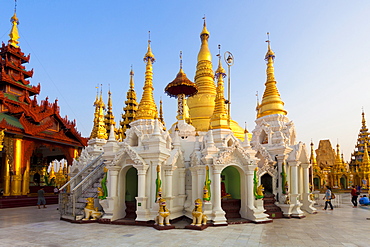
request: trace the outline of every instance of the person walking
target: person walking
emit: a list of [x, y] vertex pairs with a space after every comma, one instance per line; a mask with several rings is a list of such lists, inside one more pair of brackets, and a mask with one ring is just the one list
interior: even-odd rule
[[323, 210], [326, 210], [328, 205], [329, 205], [331, 209], [329, 210], [333, 210], [333, 207], [331, 202], [332, 196], [332, 192], [330, 186], [326, 186], [327, 190], [326, 189], [325, 195], [323, 199], [327, 201], [325, 201], [325, 206]]
[[356, 189], [356, 186], [354, 185], [352, 185], [351, 195], [352, 197], [351, 201], [353, 205], [354, 209], [355, 208], [357, 207], [357, 203], [358, 195], [359, 194]]
[[38, 192], [38, 200], [37, 205], [39, 210], [40, 209], [40, 205], [43, 205], [43, 208], [46, 208], [46, 201], [44, 195], [45, 194], [44, 187], [42, 187], [38, 190], [37, 194]]

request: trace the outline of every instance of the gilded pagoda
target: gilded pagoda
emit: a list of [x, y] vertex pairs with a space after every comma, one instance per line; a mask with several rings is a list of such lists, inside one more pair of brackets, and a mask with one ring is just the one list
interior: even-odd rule
[[365, 113], [362, 111], [362, 125], [358, 137], [354, 152], [351, 155], [351, 161], [347, 164], [343, 159], [343, 155], [340, 155], [339, 146], [338, 143], [336, 152], [332, 148], [329, 140], [320, 140], [319, 147], [316, 151], [316, 158], [314, 152], [313, 143], [311, 143], [311, 159], [314, 189], [323, 189], [326, 184], [334, 188], [343, 189], [351, 188], [351, 185], [360, 186], [364, 189], [369, 188], [370, 176], [370, 162], [368, 146], [369, 148], [369, 135], [370, 135], [366, 126]]
[[[10, 39], [7, 44], [2, 43], [0, 50], [0, 142], [1, 140], [0, 188], [3, 192], [3, 196], [15, 196], [26, 195], [31, 192], [30, 188], [45, 185], [47, 178], [51, 178], [47, 173], [47, 166], [54, 160], [66, 159], [70, 165], [73, 159], [78, 156], [82, 148], [87, 145], [87, 139], [82, 137], [76, 129], [76, 122], [61, 117], [57, 100], [49, 102], [47, 98], [39, 103], [36, 97], [40, 92], [40, 85], [32, 86], [29, 80], [33, 74], [33, 70], [26, 70], [24, 64], [29, 62], [30, 55], [26, 56], [19, 46], [18, 26], [19, 22], [15, 12], [11, 19], [12, 27], [9, 35]], [[63, 166], [63, 176], [68, 172], [68, 168]]]

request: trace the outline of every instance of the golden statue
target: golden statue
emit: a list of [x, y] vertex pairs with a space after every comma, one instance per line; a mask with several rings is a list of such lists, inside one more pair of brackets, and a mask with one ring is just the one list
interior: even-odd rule
[[264, 195], [263, 190], [264, 192], [264, 188], [262, 184], [258, 186], [257, 189], [257, 194], [258, 196], [262, 196], [263, 198]]
[[159, 209], [158, 214], [156, 217], [155, 221], [155, 225], [164, 226], [164, 222], [166, 225], [166, 226], [170, 226], [171, 225], [169, 221], [170, 212], [169, 211], [166, 206], [166, 200], [162, 198], [160, 198], [158, 202], [159, 202]]
[[203, 213], [202, 208], [202, 200], [198, 198], [198, 199], [195, 200], [195, 206], [192, 212], [193, 217], [193, 221], [191, 225], [196, 226], [206, 225], [207, 223], [207, 216]]
[[89, 197], [88, 199], [87, 197], [87, 204], [85, 208], [84, 207], [85, 218], [82, 220], [90, 220], [90, 218], [92, 218], [91, 220], [96, 220], [102, 216], [102, 212], [100, 212], [98, 211], [98, 207], [94, 207], [94, 199], [93, 197]]

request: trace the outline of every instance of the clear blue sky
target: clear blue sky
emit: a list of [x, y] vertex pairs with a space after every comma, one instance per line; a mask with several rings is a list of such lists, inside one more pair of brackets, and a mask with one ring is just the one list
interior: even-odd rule
[[[354, 148], [361, 125], [361, 110], [363, 106], [370, 126], [370, 88], [369, 67], [370, 47], [369, 43], [370, 1], [313, 0], [309, 1], [147, 1], [80, 1], [18, 0], [17, 14], [20, 21], [20, 46], [26, 54], [31, 53], [31, 63], [26, 65], [27, 69], [34, 68], [34, 77], [30, 80], [33, 85], [42, 84], [39, 100], [48, 96], [50, 101], [58, 98], [62, 116], [67, 115], [71, 119], [76, 119], [78, 128], [84, 136], [90, 136], [94, 109], [92, 105], [95, 98], [97, 84], [103, 84], [104, 99], [107, 99], [108, 83], [112, 92], [114, 113], [117, 123], [121, 117], [128, 87], [130, 66], [133, 65], [135, 73], [135, 89], [140, 100], [144, 79], [145, 63], [141, 60], [146, 52], [149, 29], [151, 31], [152, 49], [157, 61], [154, 65], [154, 95], [158, 104], [161, 96], [164, 102], [164, 117], [168, 127], [175, 123], [176, 99], [168, 98], [163, 92], [165, 86], [174, 79], [179, 69], [179, 50], [183, 51], [183, 67], [189, 78], [193, 81], [200, 42], [199, 35], [202, 28], [202, 17], [206, 14], [208, 30], [211, 34], [209, 42], [216, 70], [217, 46], [221, 44], [222, 53], [227, 50], [232, 52], [235, 58], [235, 65], [231, 68], [232, 118], [242, 126], [247, 122], [249, 131], [254, 130], [256, 91], [262, 96], [266, 78], [264, 56], [266, 52], [266, 32], [270, 32], [271, 45], [276, 54], [275, 73], [279, 90], [289, 117], [295, 123], [299, 139], [309, 145], [312, 137], [316, 149], [320, 139], [330, 139], [334, 147], [338, 140], [347, 161]], [[13, 13], [14, 0], [0, 0], [0, 40], [7, 43], [11, 24], [9, 20]]]

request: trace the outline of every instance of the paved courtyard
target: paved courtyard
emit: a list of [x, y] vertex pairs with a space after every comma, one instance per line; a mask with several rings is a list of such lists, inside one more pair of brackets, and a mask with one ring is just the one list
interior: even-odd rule
[[276, 219], [273, 223], [265, 224], [252, 224], [230, 225], [226, 227], [210, 227], [202, 231], [196, 231], [181, 229], [177, 229], [165, 231], [159, 231], [149, 227], [114, 225], [107, 225], [94, 223], [90, 224], [73, 224], [59, 220], [59, 213], [56, 205], [50, 205], [45, 209], [37, 209], [37, 207], [29, 207], [5, 209], [0, 209], [0, 246], [47, 246], [51, 247], [68, 246], [365, 246], [370, 246], [370, 219], [370, 208], [364, 207], [352, 208], [349, 195], [337, 195], [336, 209], [324, 211], [318, 204], [318, 214], [310, 215], [302, 219]]

